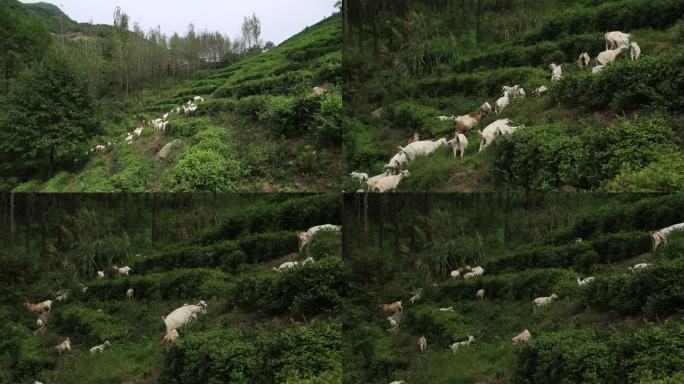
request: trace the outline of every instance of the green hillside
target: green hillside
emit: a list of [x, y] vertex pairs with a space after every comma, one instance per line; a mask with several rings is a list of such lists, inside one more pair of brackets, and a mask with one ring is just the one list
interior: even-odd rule
[[[349, 102], [344, 105], [350, 118], [345, 131], [345, 175], [354, 170], [377, 176], [396, 151], [417, 131], [423, 141], [454, 137], [451, 121], [440, 122], [436, 116], [458, 116], [477, 111], [484, 101], [494, 105], [504, 85], [521, 85], [528, 95], [515, 101], [499, 115], [491, 113], [479, 123], [479, 130], [498, 119], [511, 118], [513, 126], [528, 127], [498, 139], [482, 153], [478, 153], [480, 137], [475, 131], [468, 136], [469, 146], [464, 159], [454, 159], [450, 148], [444, 148], [427, 158], [421, 158], [409, 166], [410, 176], [401, 182], [399, 191], [486, 191], [507, 188], [530, 190], [669, 191], [682, 191], [684, 175], [681, 84], [684, 1], [601, 0], [530, 2], [525, 1], [481, 2], [427, 6], [415, 1], [407, 12], [399, 7], [384, 7], [376, 30], [368, 20], [357, 21], [355, 4], [351, 10], [346, 87]], [[588, 51], [593, 60], [605, 47], [604, 33], [617, 30], [629, 33], [642, 49], [642, 58], [632, 62], [627, 51], [601, 73], [593, 76], [590, 69], [579, 70], [576, 62], [580, 52]], [[560, 82], [551, 82], [549, 63], [562, 64], [563, 75]], [[480, 33], [476, 32], [477, 9], [473, 3], [482, 3]], [[550, 89], [542, 96], [531, 95], [542, 84]], [[345, 190], [357, 190], [359, 186], [348, 179]]]
[[[133, 32], [109, 26], [75, 25], [67, 31], [67, 42], [56, 39], [43, 61], [18, 80], [9, 83], [15, 85], [6, 96], [9, 104], [25, 104], [0, 114], [0, 122], [17, 125], [14, 129], [23, 133], [8, 133], [6, 143], [0, 146], [0, 187], [6, 190], [56, 192], [232, 191], [263, 192], [331, 191], [339, 188], [342, 99], [341, 94], [341, 28], [339, 15], [334, 15], [292, 37], [277, 47], [265, 52], [227, 52], [223, 59], [237, 64], [215, 65], [211, 68], [200, 70], [204, 64], [173, 56], [180, 51], [167, 49], [162, 36], [149, 35], [146, 41], [133, 37]], [[53, 147], [24, 151], [11, 142], [18, 138], [44, 134], [43, 122], [49, 119], [58, 133], [64, 118], [81, 112], [53, 110], [73, 108], [70, 97], [65, 97], [46, 110], [27, 101], [36, 93], [48, 93], [43, 89], [31, 89], [39, 80], [27, 76], [54, 78], [47, 63], [57, 61], [53, 68], [66, 68], [77, 73], [65, 80], [88, 86], [93, 109], [76, 124], [65, 124], [75, 131], [72, 137], [55, 138]], [[191, 116], [180, 115], [174, 110], [198, 96], [206, 99]], [[155, 131], [150, 122], [173, 110], [165, 133]], [[186, 62], [180, 75], [171, 77], [164, 60], [154, 65], [154, 57], [162, 57], [175, 65]], [[162, 160], [155, 158], [162, 147], [179, 139], [169, 156]], [[127, 134], [142, 126], [145, 119], [144, 132], [129, 146], [125, 141]], [[149, 55], [150, 66], [142, 67], [134, 58], [139, 54]], [[90, 153], [96, 145], [108, 146], [106, 153]], [[325, 93], [316, 95], [313, 87], [325, 87]], [[60, 44], [74, 56], [63, 57]], [[188, 51], [195, 43], [185, 36]], [[43, 75], [37, 68], [44, 69], [49, 73]], [[54, 95], [45, 95], [46, 99], [52, 101]], [[170, 44], [178, 41], [175, 35]]]
[[69, 30], [77, 25], [77, 23], [64, 13], [55, 5], [48, 3], [41, 2], [35, 3], [22, 3], [17, 0], [2, 0], [0, 3], [3, 4], [12, 10], [23, 16], [30, 17], [36, 17], [43, 21], [47, 26], [51, 32], [56, 33]]
[[[0, 313], [3, 319], [0, 329], [0, 382], [23, 384], [38, 380], [45, 383], [227, 383], [340, 383], [341, 376], [339, 304], [346, 291], [346, 271], [341, 258], [341, 236], [337, 233], [324, 233], [299, 252], [296, 232], [323, 223], [340, 223], [339, 197], [334, 195], [205, 195], [118, 195], [16, 196], [13, 227], [20, 228], [13, 239], [8, 230], [0, 234], [3, 246], [0, 255]], [[204, 299], [208, 304], [207, 312], [179, 330], [180, 338], [171, 344], [162, 342], [166, 330], [161, 318], [186, 303], [195, 304]], [[45, 331], [35, 333], [37, 316], [21, 306], [23, 301], [37, 302], [56, 298], [59, 290], [68, 290], [67, 300], [53, 302]], [[314, 263], [279, 272], [272, 269], [286, 261], [301, 261], [312, 256]], [[73, 350], [61, 355], [53, 348], [69, 336]], [[112, 265], [132, 267], [131, 276], [118, 276]], [[103, 353], [93, 354], [88, 350], [109, 340], [110, 345]], [[105, 271], [105, 279], [96, 279], [97, 270]], [[127, 299], [127, 289], [134, 289], [133, 299]]]
[[[348, 195], [345, 202], [345, 225], [356, 224], [344, 241], [345, 257], [352, 271], [352, 303], [345, 311], [344, 339], [345, 383], [385, 384], [399, 379], [408, 384], [510, 383], [515, 384], [585, 383], [682, 383], [681, 363], [684, 359], [683, 279], [684, 275], [684, 233], [675, 233], [653, 253], [650, 232], [684, 221], [684, 197], [678, 196], [572, 194], [437, 194], [426, 200], [410, 194], [368, 196], [368, 210], [361, 209], [364, 195]], [[388, 332], [392, 326], [378, 305], [401, 300], [403, 305], [397, 335]], [[451, 271], [468, 266], [483, 266], [484, 275], [467, 279], [450, 277]], [[528, 329], [532, 338], [524, 345], [512, 346], [512, 338]], [[533, 299], [555, 294], [559, 297], [547, 305], [534, 309]], [[475, 338], [471, 344], [452, 352], [451, 344], [466, 340], [470, 334]], [[628, 268], [640, 263], [651, 264], [643, 271], [631, 272]], [[422, 354], [417, 343], [422, 335], [427, 339], [427, 349]], [[581, 287], [575, 279], [591, 277], [596, 279]], [[476, 298], [478, 290], [484, 289], [484, 298]], [[418, 290], [422, 294], [415, 301], [410, 300]]]

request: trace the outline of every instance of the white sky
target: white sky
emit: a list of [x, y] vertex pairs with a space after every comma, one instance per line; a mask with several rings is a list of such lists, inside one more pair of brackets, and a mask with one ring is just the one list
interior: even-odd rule
[[[240, 28], [244, 17], [256, 13], [262, 24], [262, 38], [264, 42], [271, 41], [278, 44], [295, 34], [329, 16], [336, 10], [334, 6], [335, 0], [163, 0], [42, 0], [58, 6], [72, 19], [78, 22], [92, 22], [96, 24], [112, 24], [114, 8], [119, 6], [130, 16], [132, 30], [133, 22], [138, 22], [145, 32], [159, 24], [163, 33], [171, 36], [175, 31], [182, 35], [186, 32], [188, 24], [194, 23], [196, 31], [208, 30], [217, 31], [232, 38], [240, 35]], [[24, 3], [34, 3], [40, 0], [20, 0]]]

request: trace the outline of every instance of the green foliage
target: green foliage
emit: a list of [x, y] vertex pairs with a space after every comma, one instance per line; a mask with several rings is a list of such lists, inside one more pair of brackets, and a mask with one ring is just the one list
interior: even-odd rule
[[684, 329], [681, 324], [671, 323], [662, 327], [648, 326], [644, 329], [627, 335], [604, 334], [591, 330], [571, 330], [544, 335], [535, 338], [533, 342], [519, 350], [517, 366], [511, 383], [522, 384], [596, 382], [614, 384], [630, 382], [642, 382], [641, 379], [663, 379], [679, 371], [678, 365], [684, 357]]
[[259, 274], [245, 275], [235, 280], [234, 290], [230, 296], [230, 301], [242, 308], [251, 309], [259, 308], [271, 314], [278, 314], [287, 313], [298, 318], [302, 315], [309, 316], [335, 310], [341, 303], [342, 298], [346, 291], [348, 272], [340, 256], [331, 256], [303, 266], [301, 265], [277, 273], [273, 271], [265, 271]]
[[684, 108], [684, 104], [679, 96], [679, 91], [684, 85], [684, 50], [681, 49], [668, 54], [647, 56], [635, 61], [627, 60], [621, 60], [609, 66], [597, 76], [587, 72], [565, 77], [561, 80], [559, 87], [552, 93], [555, 99], [568, 105], [587, 107], [594, 110], [610, 108], [615, 111], [629, 111], [641, 109], [647, 109], [674, 112], [681, 112]]
[[684, 308], [684, 283], [681, 278], [684, 271], [684, 263], [680, 260], [668, 263], [652, 265], [645, 269], [640, 271], [623, 275], [615, 275], [598, 278], [583, 291], [583, 298], [586, 304], [592, 307], [616, 311], [623, 314], [630, 314], [642, 312], [646, 315], [652, 317], [674, 313]]
[[70, 337], [71, 342], [83, 345], [98, 345], [107, 340], [111, 342], [126, 338], [128, 330], [124, 324], [118, 324], [111, 315], [92, 309], [85, 308], [77, 305], [67, 304], [55, 309], [51, 317], [51, 324], [63, 334], [68, 335], [74, 335]]
[[313, 118], [309, 125], [309, 130], [316, 141], [322, 145], [333, 147], [339, 147], [342, 143], [343, 97], [338, 94], [326, 94], [321, 102], [319, 111], [313, 115]]
[[[254, 332], [235, 329], [229, 330], [219, 330], [201, 334], [188, 336], [173, 344], [167, 352], [161, 377], [164, 382], [189, 384], [198, 383], [249, 383], [288, 382], [293, 379], [302, 380], [306, 379], [315, 380], [316, 376], [324, 374], [333, 378], [331, 382], [338, 382], [341, 369], [339, 358], [339, 351], [341, 347], [341, 331], [340, 326], [319, 324], [308, 328], [297, 326], [289, 330], [277, 332], [254, 334]], [[310, 381], [300, 381], [305, 384]]]
[[673, 132], [661, 118], [653, 117], [629, 121], [623, 120], [611, 126], [601, 129], [584, 131], [579, 135], [574, 134], [569, 128], [561, 125], [540, 126], [521, 130], [514, 135], [507, 135], [493, 144], [493, 163], [489, 174], [495, 182], [510, 184], [525, 189], [547, 190], [560, 188], [567, 185], [582, 189], [595, 189], [615, 178], [622, 171], [641, 168], [657, 161], [664, 156], [675, 156], [679, 151], [675, 143]]
[[320, 195], [295, 195], [277, 203], [250, 206], [240, 210], [236, 210], [223, 217], [220, 224], [215, 228], [206, 231], [197, 237], [196, 243], [209, 244], [222, 239], [234, 239], [243, 234], [261, 232], [267, 232], [273, 230], [305, 230], [313, 226], [323, 223], [341, 223], [341, 213], [339, 207], [339, 196], [335, 194], [322, 194]]
[[566, 35], [570, 35], [593, 32], [614, 31], [620, 30], [625, 31], [648, 27], [658, 29], [665, 28], [675, 23], [684, 12], [684, 4], [678, 1], [660, 0], [623, 0], [621, 1], [612, 1], [592, 7], [576, 7], [561, 11], [549, 17], [538, 27], [522, 33], [520, 40], [527, 44], [535, 43], [544, 40], [549, 40]]
[[248, 118], [257, 119], [262, 112], [266, 109], [267, 103], [267, 98], [262, 95], [255, 95], [242, 98], [238, 101], [236, 108], [237, 113], [240, 115]]
[[[117, 147], [117, 154], [115, 162], [115, 174], [110, 178], [111, 186], [116, 190], [122, 192], [143, 192], [147, 191], [148, 184], [151, 178], [151, 166], [141, 158], [134, 149], [127, 145]], [[93, 191], [92, 187], [87, 187], [83, 188], [79, 188], [79, 190], [86, 190]]]
[[305, 133], [308, 125], [312, 117], [320, 108], [320, 100], [316, 97], [311, 95], [304, 97], [272, 96], [265, 99], [264, 109], [258, 113], [259, 120], [263, 121], [274, 135], [279, 136], [291, 137], [300, 136]]
[[234, 99], [217, 99], [213, 98], [205, 101], [198, 109], [195, 114], [198, 116], [216, 116], [221, 114], [235, 111], [237, 103]]
[[[0, 374], [0, 383], [6, 378], [10, 382], [26, 382], [32, 380], [42, 372], [53, 369], [55, 364], [55, 359], [43, 347], [38, 339], [32, 335], [30, 330], [23, 326], [9, 322], [4, 322], [0, 329], [0, 356], [4, 356], [0, 362], [0, 367], [4, 372]], [[10, 375], [5, 378], [5, 374]]]
[[525, 66], [527, 67], [505, 68], [468, 73], [460, 73], [428, 78], [424, 80], [418, 80], [417, 85], [418, 91], [430, 97], [447, 96], [459, 93], [466, 95], [474, 95], [481, 96], [496, 95], [501, 93], [502, 84], [519, 84], [531, 88], [535, 88], [540, 85], [548, 82], [548, 74], [546, 70]]
[[439, 115], [439, 111], [429, 107], [419, 105], [412, 101], [402, 101], [393, 104], [388, 107], [386, 113], [386, 118], [394, 127], [401, 128], [407, 135], [416, 132], [424, 136], [429, 136], [454, 130], [451, 124], [446, 124], [435, 118]]

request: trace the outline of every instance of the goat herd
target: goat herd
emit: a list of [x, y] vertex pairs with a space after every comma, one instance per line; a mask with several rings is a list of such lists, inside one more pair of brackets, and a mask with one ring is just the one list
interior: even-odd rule
[[[149, 121], [143, 120], [143, 125], [137, 128], [132, 132], [126, 133], [124, 141], [129, 145], [133, 144], [135, 138], [140, 137], [144, 131], [146, 125], [150, 125], [157, 131], [165, 132], [169, 128], [170, 124], [169, 117], [174, 113], [180, 116], [189, 116], [197, 110], [200, 104], [206, 100], [200, 96], [195, 96], [193, 99], [182, 105], [174, 108], [160, 118]], [[113, 148], [117, 143], [108, 142], [106, 145], [98, 145], [89, 150], [86, 155], [95, 153], [98, 154], [102, 154], [106, 153]]]
[[[381, 304], [377, 307], [388, 315], [387, 320], [390, 326], [387, 330], [391, 335], [398, 335], [403, 314], [402, 300], [387, 304]], [[684, 232], [684, 223], [679, 223], [657, 230], [651, 234], [653, 253], [659, 245], [667, 243], [667, 238], [674, 232]], [[467, 266], [450, 272], [451, 279], [458, 279], [462, 276], [465, 281], [484, 275], [485, 269], [481, 267], [474, 267]], [[553, 292], [550, 296], [538, 297], [532, 300], [533, 310], [549, 305], [560, 296]], [[518, 346], [527, 343], [532, 337], [531, 332], [526, 328], [519, 334], [512, 338], [512, 346]], [[450, 345], [450, 349], [454, 352], [473, 343], [476, 339], [471, 334], [464, 341], [457, 341]], [[412, 296], [408, 299], [409, 303], [413, 304], [422, 299], [423, 289], [419, 288], [411, 292]], [[637, 273], [650, 267], [650, 263], [640, 263], [627, 268], [633, 273]], [[584, 287], [593, 282], [596, 277], [587, 277], [583, 279], [576, 277], [577, 286]], [[417, 344], [421, 353], [427, 349], [428, 339], [423, 335], [418, 340]], [[480, 288], [474, 295], [478, 300], [484, 300], [486, 292], [484, 288]], [[454, 312], [453, 306], [436, 309], [441, 312]], [[389, 384], [407, 384], [402, 379]], [[432, 286], [439, 286], [433, 282]], [[582, 242], [581, 238], [575, 241]]]
[[[430, 140], [421, 141], [417, 132], [410, 140], [406, 147], [399, 146], [399, 152], [390, 159], [389, 163], [384, 166], [384, 172], [376, 176], [370, 177], [367, 173], [353, 172], [349, 176], [365, 184], [365, 190], [376, 192], [387, 192], [396, 190], [403, 179], [409, 177], [410, 173], [407, 168], [417, 157], [429, 157], [442, 147], [451, 146], [454, 158], [463, 158], [468, 147], [468, 135], [479, 123], [482, 119], [492, 112], [492, 105], [486, 101], [477, 111], [461, 116], [437, 116], [440, 121], [452, 121], [455, 131], [454, 138], [450, 140], [443, 138], [434, 141]], [[614, 62], [621, 52], [630, 49], [630, 59], [635, 60], [641, 56], [641, 50], [637, 42], [630, 42], [631, 35], [618, 31], [605, 33], [606, 50], [598, 54], [595, 60], [596, 66], [592, 68], [592, 73], [597, 74], [601, 72], [604, 67]], [[483, 131], [475, 130], [480, 137], [480, 153], [497, 138], [508, 134], [512, 134], [525, 125], [513, 126], [511, 119], [501, 119], [489, 124]], [[510, 86], [503, 85], [502, 90], [502, 96], [495, 101], [494, 113], [499, 114], [515, 100], [526, 96], [525, 90], [518, 85]], [[551, 81], [556, 82], [562, 78], [562, 66], [553, 63], [548, 66], [551, 71]], [[579, 57], [577, 63], [581, 70], [590, 66], [591, 58], [587, 52], [583, 52]], [[548, 91], [548, 86], [542, 85], [533, 91], [532, 95], [541, 95]], [[377, 118], [380, 112], [376, 111], [372, 114]], [[356, 191], [362, 193], [364, 189]]]
[[[177, 308], [166, 316], [162, 316], [162, 320], [165, 326], [166, 332], [163, 342], [173, 342], [179, 338], [178, 329], [189, 324], [201, 314], [207, 314], [208, 303], [201, 299], [196, 305], [186, 304]], [[61, 302], [67, 300], [69, 296], [69, 290], [59, 289], [55, 300], [47, 300], [34, 304], [24, 301], [23, 306], [30, 312], [38, 315], [34, 335], [47, 332], [48, 317], [54, 302]], [[306, 231], [298, 233], [299, 248], [300, 252], [318, 235], [325, 232], [341, 232], [342, 226], [325, 224], [312, 227]], [[67, 336], [62, 342], [54, 347], [60, 355], [72, 351], [71, 339]], [[130, 266], [119, 267], [113, 264], [112, 269], [115, 274], [128, 277], [133, 270]], [[278, 272], [293, 268], [301, 263], [294, 261], [284, 263], [272, 269]], [[111, 343], [106, 339], [102, 344], [90, 347], [90, 353], [102, 353]], [[129, 288], [126, 293], [127, 300], [133, 299], [135, 289]], [[105, 271], [99, 270], [96, 274], [97, 279], [104, 279], [106, 275]], [[309, 257], [300, 264], [304, 266], [314, 262], [313, 258]], [[81, 289], [83, 293], [87, 293], [88, 287], [81, 283]], [[33, 384], [43, 384], [37, 380]]]

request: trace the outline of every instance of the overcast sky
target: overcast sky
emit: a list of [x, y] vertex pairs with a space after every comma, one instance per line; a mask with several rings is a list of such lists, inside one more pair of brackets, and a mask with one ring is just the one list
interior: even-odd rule
[[[293, 35], [331, 15], [335, 10], [334, 6], [335, 0], [177, 0], [42, 0], [59, 6], [72, 19], [79, 22], [92, 22], [96, 24], [112, 24], [114, 8], [119, 6], [130, 16], [132, 29], [133, 22], [138, 22], [145, 31], [157, 25], [161, 26], [162, 32], [171, 35], [175, 32], [182, 34], [186, 32], [188, 24], [194, 23], [197, 31], [205, 30], [218, 31], [232, 38], [240, 35], [240, 28], [244, 17], [256, 13], [262, 24], [262, 38], [264, 42], [271, 41], [278, 44]], [[25, 3], [35, 3], [39, 0], [20, 0]]]

